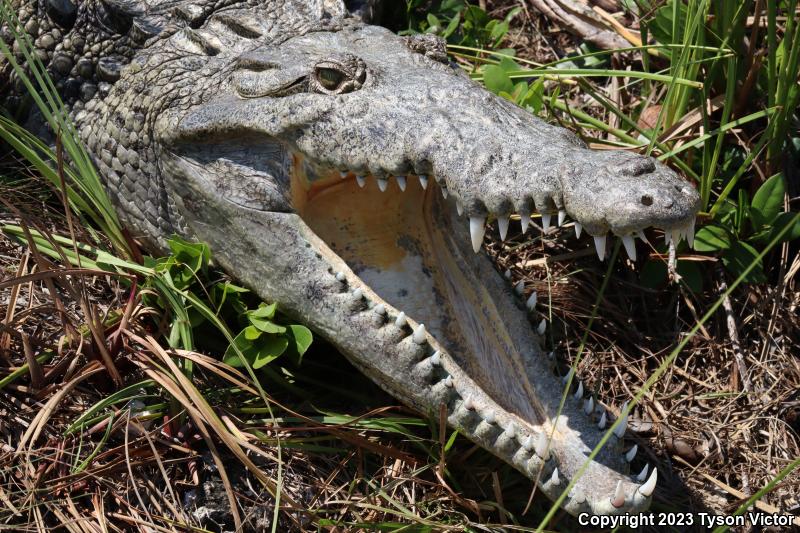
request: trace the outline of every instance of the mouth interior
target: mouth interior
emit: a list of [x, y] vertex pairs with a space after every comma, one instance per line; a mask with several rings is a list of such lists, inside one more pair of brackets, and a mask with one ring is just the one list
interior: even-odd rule
[[531, 388], [521, 368], [516, 346], [506, 325], [508, 310], [497, 307], [497, 286], [486, 282], [487, 275], [497, 277], [490, 262], [472, 252], [465, 228], [461, 228], [453, 204], [443, 199], [433, 179], [424, 190], [417, 177], [408, 177], [405, 191], [401, 191], [396, 180], [390, 177], [385, 193], [380, 191], [376, 179], [368, 177], [364, 188], [360, 188], [353, 174], [342, 178], [338, 176], [316, 181], [310, 186], [304, 187], [298, 210], [305, 223], [387, 304], [422, 324], [480, 386], [505, 408], [529, 422], [539, 419]]

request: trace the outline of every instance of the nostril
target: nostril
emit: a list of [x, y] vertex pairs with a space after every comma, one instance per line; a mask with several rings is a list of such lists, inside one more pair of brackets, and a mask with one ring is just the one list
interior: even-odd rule
[[684, 191], [683, 187], [679, 185], [674, 185], [675, 190], [680, 193], [683, 193]]
[[640, 200], [642, 205], [648, 206], [652, 206], [653, 202], [653, 200], [652, 196], [648, 195], [643, 195]]

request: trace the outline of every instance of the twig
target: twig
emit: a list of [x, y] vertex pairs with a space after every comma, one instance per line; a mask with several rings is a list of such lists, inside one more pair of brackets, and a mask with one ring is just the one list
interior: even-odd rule
[[[732, 346], [739, 376], [741, 380], [743, 391], [750, 393], [752, 388], [747, 372], [747, 369], [741, 347], [733, 309], [727, 293], [723, 300], [723, 306], [726, 316], [726, 322], [729, 336]], [[723, 270], [718, 266], [719, 281], [721, 293], [726, 293], [728, 289]]]

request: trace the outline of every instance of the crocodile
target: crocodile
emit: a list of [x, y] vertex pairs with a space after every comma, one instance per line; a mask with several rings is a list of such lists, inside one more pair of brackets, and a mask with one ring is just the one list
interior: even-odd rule
[[[573, 372], [559, 378], [542, 346], [545, 329], [532, 287], [512, 286], [482, 249], [486, 228], [495, 224], [504, 240], [512, 222], [525, 234], [536, 217], [545, 233], [571, 219], [577, 236], [590, 234], [600, 260], [605, 259], [608, 235], [618, 236], [632, 260], [646, 228], [660, 228], [670, 241], [691, 240], [700, 199], [693, 186], [655, 158], [619, 150], [592, 150], [572, 132], [548, 123], [480, 86], [448, 59], [445, 41], [434, 35], [400, 36], [368, 20], [376, 5], [349, 6], [335, 0], [79, 0], [39, 0], [16, 4], [19, 18], [71, 110], [73, 120], [127, 228], [151, 249], [161, 250], [173, 233], [206, 242], [225, 271], [330, 342], [366, 375], [405, 404], [447, 424], [526, 475], [553, 501], [570, 487], [560, 504], [569, 513], [621, 514], [647, 509], [656, 485], [657, 470], [629, 473], [636, 447], [625, 449], [626, 407], [616, 413], [587, 392]], [[6, 104], [22, 105], [6, 64], [3, 70]], [[589, 455], [608, 431], [609, 440], [590, 461]], [[573, 386], [561, 407], [565, 381]]]

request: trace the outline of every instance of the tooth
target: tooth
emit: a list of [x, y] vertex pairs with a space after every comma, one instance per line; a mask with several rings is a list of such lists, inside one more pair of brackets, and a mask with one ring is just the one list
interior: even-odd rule
[[430, 356], [430, 361], [433, 366], [439, 366], [441, 363], [441, 352], [437, 350]]
[[603, 261], [605, 256], [606, 250], [606, 236], [604, 235], [602, 236], [594, 236], [594, 240], [597, 253], [600, 260]]
[[670, 230], [664, 230], [664, 235], [665, 245], [669, 245], [672, 238], [672, 236]]
[[[617, 437], [621, 439], [625, 433], [627, 426], [627, 419], [628, 417], [626, 413], [623, 417], [621, 421], [614, 431], [614, 433]], [[621, 412], [624, 412], [627, 407], [627, 401], [623, 406]]]
[[514, 290], [517, 295], [522, 296], [524, 292], [525, 284], [523, 280], [521, 280], [515, 285]]
[[480, 250], [485, 232], [485, 217], [474, 216], [476, 217], [470, 217], [470, 222], [469, 222], [472, 245], [474, 252], [478, 253]]
[[405, 176], [395, 176], [399, 188], [400, 188], [401, 192], [406, 190], [407, 181]]
[[634, 443], [634, 446], [625, 454], [625, 458], [628, 463], [632, 462], [634, 459], [638, 450], [638, 445]]
[[574, 227], [576, 238], [580, 238], [582, 230], [582, 226], [579, 222], [575, 222], [574, 225]]
[[522, 444], [523, 448], [527, 451], [529, 452], [533, 450], [534, 448], [534, 443], [532, 435], [529, 434], [526, 438]]
[[363, 292], [361, 288], [356, 288], [353, 292], [352, 294], [355, 300], [361, 300], [363, 297]]
[[564, 383], [568, 383], [570, 379], [574, 378], [575, 373], [575, 369], [571, 367], [566, 375], [562, 378], [562, 382]]
[[554, 352], [552, 351], [549, 352], [548, 351], [546, 355], [548, 359], [552, 360], [554, 357]]
[[565, 221], [566, 217], [567, 214], [565, 210], [562, 209], [558, 211], [558, 226], [561, 227]]
[[650, 244], [649, 241], [646, 236], [644, 230], [642, 230], [637, 232], [637, 236], [646, 244], [648, 245]]
[[473, 401], [471, 397], [464, 399], [463, 404], [464, 408], [470, 411], [474, 411], [475, 410], [475, 406]]
[[346, 277], [344, 273], [340, 271], [341, 272], [337, 272], [336, 277], [335, 275], [336, 279], [340, 282], [342, 282], [346, 281]]
[[444, 383], [446, 387], [451, 388], [455, 385], [454, 384], [452, 376], [448, 375], [444, 380]]
[[493, 410], [488, 410], [484, 415], [484, 417], [483, 417], [486, 422], [490, 424], [494, 424], [496, 420], [496, 418], [495, 414]]
[[546, 320], [542, 319], [537, 328], [537, 332], [540, 336], [544, 335], [544, 334], [546, 330]]
[[365, 176], [356, 176], [356, 181], [360, 188], [363, 188], [365, 185], [366, 184], [366, 180]]
[[383, 304], [379, 304], [374, 307], [374, 311], [379, 315], [384, 315], [386, 314], [386, 310], [384, 305]]
[[630, 235], [621, 236], [622, 242], [629, 257], [632, 261], [636, 261], [636, 248], [634, 238]]
[[611, 499], [611, 504], [616, 508], [621, 507], [625, 502], [625, 496], [623, 487], [623, 483], [620, 479], [617, 484], [614, 496]]
[[548, 445], [548, 439], [543, 430], [539, 435], [536, 444], [535, 449], [535, 453], [545, 461], [549, 460], [550, 455], [550, 451]]
[[395, 322], [396, 326], [401, 328], [406, 325], [407, 322], [405, 313], [401, 311], [397, 316]]
[[594, 403], [593, 396], [590, 396], [589, 399], [584, 402], [584, 411], [586, 415], [591, 415], [594, 409]]
[[445, 197], [445, 200], [448, 196], [448, 192], [447, 189], [445, 185], [441, 185], [441, 191], [444, 199]]
[[687, 228], [687, 233], [686, 235], [688, 244], [692, 249], [694, 244], [695, 230], [695, 217], [692, 218]]
[[558, 469], [557, 466], [554, 470], [550, 479], [550, 484], [553, 485], [557, 485], [559, 482], [559, 476]]
[[543, 230], [545, 233], [549, 231], [551, 220], [551, 215], [548, 213], [542, 213], [542, 224]]
[[377, 178], [377, 182], [379, 189], [381, 192], [385, 192], [387, 188], [388, 184], [388, 180], [385, 178]]
[[512, 439], [516, 437], [517, 432], [517, 428], [515, 423], [512, 421], [509, 425], [505, 430], [505, 434], [508, 439]]
[[585, 494], [582, 490], [578, 489], [577, 488], [572, 499], [577, 504], [581, 504], [585, 502], [586, 498]]
[[509, 280], [511, 279], [511, 273], [510, 269], [507, 269], [504, 273], [504, 277]]
[[642, 482], [646, 479], [648, 472], [649, 468], [649, 464], [645, 464], [645, 465], [641, 472], [636, 476], [636, 480], [640, 482]]
[[654, 467], [650, 476], [646, 483], [639, 487], [639, 491], [643, 496], [648, 497], [652, 495], [656, 486], [657, 478], [657, 469]]
[[579, 380], [578, 385], [578, 386], [575, 393], [574, 394], [574, 399], [578, 400], [582, 399], [584, 393], [584, 389], [582, 381]]
[[598, 429], [603, 430], [605, 429], [607, 422], [607, 415], [605, 410], [604, 408], [600, 419], [598, 423]]
[[340, 176], [342, 179], [346, 178], [349, 174], [349, 172], [347, 171], [340, 171]]
[[457, 213], [459, 216], [463, 215], [464, 208], [461, 202], [456, 202], [456, 205]]
[[681, 228], [676, 228], [672, 230], [672, 238], [675, 242], [675, 246], [677, 247], [682, 239], [682, 232]]
[[424, 324], [420, 324], [414, 331], [412, 337], [413, 342], [417, 344], [424, 344], [426, 340], [426, 332]]
[[501, 240], [505, 241], [508, 232], [509, 220], [508, 216], [498, 216], [498, 227]]
[[536, 307], [537, 301], [537, 295], [536, 291], [533, 291], [528, 299], [526, 303], [526, 306], [528, 310], [532, 310]]
[[522, 233], [524, 234], [527, 230], [530, 222], [530, 212], [526, 209], [520, 209], [519, 213], [521, 224]]
[[423, 190], [427, 189], [428, 181], [428, 177], [425, 175], [420, 175], [418, 176], [420, 183], [420, 184], [423, 189]]

